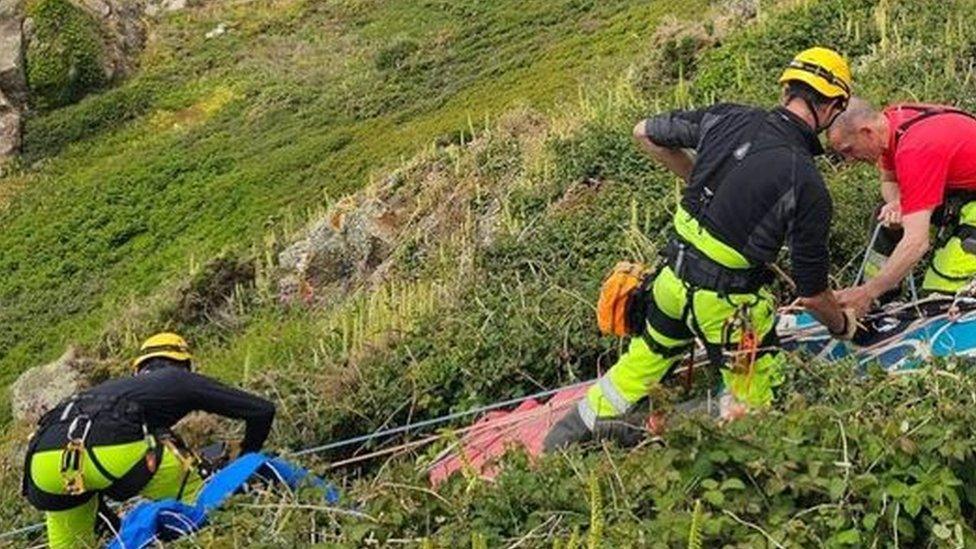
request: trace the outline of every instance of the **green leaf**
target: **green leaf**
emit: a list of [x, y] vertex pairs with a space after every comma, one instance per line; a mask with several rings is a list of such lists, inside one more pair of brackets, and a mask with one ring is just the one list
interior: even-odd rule
[[908, 486], [903, 483], [903, 482], [895, 480], [887, 484], [886, 490], [892, 497], [897, 498], [901, 498], [905, 496], [908, 492]]
[[831, 538], [831, 542], [838, 545], [858, 545], [861, 541], [861, 536], [859, 531], [855, 528], [853, 528], [839, 532]]
[[734, 477], [728, 479], [723, 482], [720, 489], [724, 491], [737, 490], [744, 490], [746, 487], [744, 483], [739, 479]]
[[906, 512], [912, 517], [916, 517], [921, 510], [922, 506], [922, 498], [916, 495], [912, 495], [905, 501], [904, 506]]
[[843, 495], [846, 489], [846, 484], [842, 478], [838, 477], [833, 477], [828, 483], [828, 488], [831, 499], [836, 500], [840, 499]]
[[940, 539], [945, 540], [949, 539], [952, 535], [951, 529], [947, 526], [940, 523], [933, 526], [932, 532], [935, 536]]
[[701, 483], [702, 488], [709, 490], [716, 490], [719, 486], [718, 482], [714, 479], [708, 478], [709, 479], [704, 479]]
[[879, 517], [878, 513], [867, 513], [862, 520], [862, 523], [865, 529], [870, 530], [874, 530], [877, 524]]
[[725, 451], [719, 450], [714, 450], [708, 453], [709, 460], [716, 463], [724, 464], [729, 461], [729, 455]]
[[725, 500], [725, 496], [721, 491], [715, 490], [710, 490], [703, 493], [703, 498], [709, 503], [716, 506], [720, 506], [724, 504]]

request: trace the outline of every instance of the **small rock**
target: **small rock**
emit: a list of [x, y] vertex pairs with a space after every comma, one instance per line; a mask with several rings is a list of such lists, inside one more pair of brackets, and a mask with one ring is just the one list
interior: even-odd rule
[[227, 27], [225, 23], [220, 23], [213, 29], [205, 34], [205, 39], [211, 39], [222, 35], [227, 32]]
[[28, 91], [24, 68], [23, 35], [21, 21], [14, 16], [0, 20], [0, 162], [10, 159], [19, 153], [21, 145], [22, 115], [27, 103]]
[[172, 12], [181, 10], [186, 8], [187, 4], [187, 0], [155, 0], [147, 3], [145, 10], [146, 15], [153, 17], [166, 12]]
[[25, 71], [23, 34], [20, 20], [15, 18], [0, 20], [0, 91], [15, 108], [20, 109], [27, 104], [28, 92]]
[[27, 44], [31, 43], [35, 36], [36, 24], [35, 20], [31, 17], [26, 17], [22, 23], [22, 43]]
[[92, 361], [78, 356], [77, 350], [71, 347], [60, 358], [49, 364], [33, 368], [23, 373], [10, 387], [13, 415], [15, 419], [34, 423], [47, 411], [56, 406], [59, 402], [89, 386], [89, 381], [82, 372]]
[[744, 20], [749, 20], [755, 18], [758, 14], [760, 10], [760, 0], [726, 0], [723, 5], [723, 12], [731, 16]]
[[107, 2], [103, 0], [80, 0], [82, 6], [94, 14], [100, 17], [105, 18], [109, 17], [112, 13], [112, 6]]
[[0, 163], [12, 158], [19, 154], [22, 141], [21, 137], [22, 133], [22, 128], [21, 115], [17, 110], [10, 108], [4, 106], [5, 99], [0, 93]]

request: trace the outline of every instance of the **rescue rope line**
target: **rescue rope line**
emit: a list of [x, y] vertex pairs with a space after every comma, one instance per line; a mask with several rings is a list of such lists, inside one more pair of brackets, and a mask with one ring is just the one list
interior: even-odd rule
[[361, 443], [422, 428], [449, 422], [458, 419], [518, 404], [531, 399], [543, 398], [565, 390], [577, 388], [592, 382], [590, 381], [582, 381], [571, 385], [544, 391], [479, 407], [389, 429], [374, 432], [318, 446], [303, 449], [289, 454], [293, 456], [302, 456]]
[[865, 250], [862, 262], [854, 280], [853, 286], [857, 286], [860, 282], [865, 273], [870, 254], [873, 249], [882, 228], [882, 224], [878, 223], [875, 227], [871, 238]]
[[42, 529], [46, 523], [42, 522], [9, 531], [8, 532], [0, 533], [0, 539], [7, 539], [15, 537], [24, 534], [30, 533]]
[[[520, 423], [537, 418], [570, 405], [577, 404], [575, 400], [560, 403], [554, 406], [550, 404], [543, 404], [538, 408], [521, 415], [505, 418], [489, 425], [475, 424], [455, 429], [448, 430], [413, 441], [409, 441], [398, 445], [362, 455], [353, 457], [326, 465], [324, 469], [329, 470], [391, 454], [394, 454], [431, 443], [448, 436], [470, 435], [477, 436], [479, 430], [493, 430], [507, 427], [509, 431]], [[449, 454], [454, 452], [451, 448], [437, 456], [431, 463], [436, 463]]]

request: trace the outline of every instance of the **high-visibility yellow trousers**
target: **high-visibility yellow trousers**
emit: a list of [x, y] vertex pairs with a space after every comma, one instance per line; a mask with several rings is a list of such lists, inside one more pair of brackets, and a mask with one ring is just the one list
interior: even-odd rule
[[[98, 517], [98, 496], [94, 496], [86, 503], [66, 510], [45, 512], [48, 542], [52, 549], [80, 547], [96, 547], [95, 528]], [[174, 452], [168, 447], [164, 447], [162, 457], [155, 473], [147, 485], [139, 492], [141, 496], [153, 500], [175, 498], [182, 492], [182, 501], [193, 501], [202, 485], [202, 480], [196, 470], [188, 470]], [[120, 477], [146, 456], [146, 442], [141, 440], [129, 443], [93, 447], [91, 450], [106, 470], [114, 476]], [[64, 484], [60, 470], [62, 453], [61, 448], [35, 453], [31, 459], [31, 477], [36, 486], [47, 493], [65, 494]], [[82, 476], [85, 488], [91, 491], [105, 490], [112, 482], [99, 472], [90, 459], [82, 459]]]
[[[764, 288], [753, 294], [720, 294], [711, 290], [691, 288], [668, 268], [663, 268], [652, 283], [652, 298], [658, 312], [649, 319], [644, 337], [632, 337], [628, 349], [588, 392], [579, 405], [580, 416], [592, 431], [597, 420], [622, 415], [647, 394], [650, 387], [660, 382], [692, 348], [696, 336], [702, 338], [706, 344], [728, 349], [737, 347], [742, 336], [742, 325], [736, 322], [736, 316], [744, 313], [758, 340], [766, 345], [771, 341], [775, 342], [775, 298]], [[722, 368], [722, 374], [725, 387], [737, 401], [751, 407], [767, 406], [772, 400], [775, 387], [782, 383], [783, 355], [776, 349], [762, 348], [748, 370]]]
[[[964, 237], [957, 232], [935, 249], [923, 279], [921, 288], [923, 292], [955, 293], [966, 286], [976, 275], [976, 254], [968, 252], [963, 248]], [[864, 274], [865, 280], [871, 279], [878, 273], [901, 238], [902, 232], [900, 228], [882, 228], [868, 255]], [[964, 204], [959, 210], [958, 227], [963, 228], [976, 228], [976, 201]], [[899, 292], [896, 288], [892, 293], [892, 297]]]

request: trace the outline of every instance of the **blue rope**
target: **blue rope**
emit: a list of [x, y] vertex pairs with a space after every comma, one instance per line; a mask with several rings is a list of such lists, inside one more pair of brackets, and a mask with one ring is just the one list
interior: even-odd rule
[[520, 403], [530, 399], [547, 397], [562, 391], [579, 387], [591, 383], [591, 381], [585, 381], [571, 385], [512, 399], [472, 409], [397, 427], [358, 436], [322, 445], [299, 450], [290, 455], [301, 456], [325, 451], [361, 443], [422, 428], [449, 422], [461, 418], [486, 412]]

